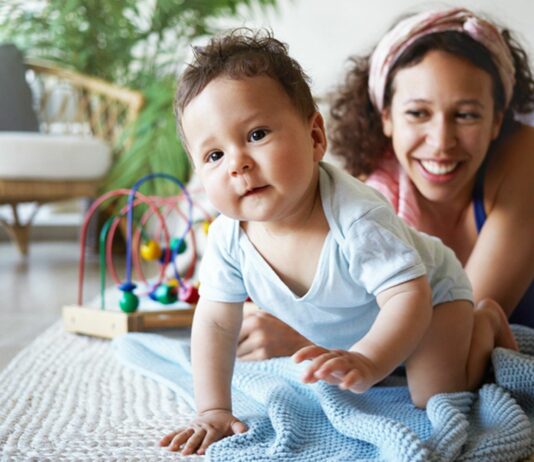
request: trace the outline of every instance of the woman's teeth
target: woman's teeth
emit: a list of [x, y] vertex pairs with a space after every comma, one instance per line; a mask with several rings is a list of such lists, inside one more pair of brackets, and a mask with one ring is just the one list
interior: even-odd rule
[[447, 174], [451, 172], [458, 166], [459, 162], [438, 162], [430, 160], [419, 160], [424, 169], [430, 173], [436, 175], [442, 175]]

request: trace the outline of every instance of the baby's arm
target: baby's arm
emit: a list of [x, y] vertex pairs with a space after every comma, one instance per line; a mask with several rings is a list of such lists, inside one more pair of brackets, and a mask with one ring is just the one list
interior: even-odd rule
[[192, 364], [197, 416], [187, 427], [181, 428], [163, 437], [160, 444], [175, 452], [183, 447], [182, 454], [187, 455], [195, 453], [203, 455], [210, 444], [227, 436], [246, 431], [246, 426], [232, 415], [231, 400], [231, 385], [238, 335], [242, 320], [242, 304], [213, 302], [201, 298], [197, 304], [192, 329]]
[[423, 276], [383, 291], [377, 296], [380, 312], [368, 333], [347, 351], [326, 349], [315, 345], [302, 348], [294, 356], [296, 363], [308, 359], [313, 360], [303, 377], [303, 382], [312, 383], [321, 380], [338, 385], [343, 389], [350, 389], [360, 394], [384, 378], [411, 355], [423, 337], [430, 323], [432, 315], [431, 291], [427, 278]]

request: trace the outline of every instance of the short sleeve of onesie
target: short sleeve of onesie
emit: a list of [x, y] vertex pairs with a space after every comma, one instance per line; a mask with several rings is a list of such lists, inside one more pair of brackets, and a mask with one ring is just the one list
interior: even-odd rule
[[200, 284], [199, 291], [200, 295], [208, 300], [231, 303], [246, 301], [247, 296], [240, 267], [238, 245], [238, 239], [234, 239], [232, 234], [238, 232], [238, 225], [232, 220], [220, 215], [211, 225], [208, 233], [206, 250], [202, 259], [199, 274]]
[[345, 253], [349, 266], [349, 272], [353, 280], [361, 284], [367, 292], [376, 296], [382, 291], [426, 274], [426, 269], [419, 254], [414, 247], [409, 229], [393, 212], [389, 206], [379, 205], [354, 222], [348, 230], [345, 242]]

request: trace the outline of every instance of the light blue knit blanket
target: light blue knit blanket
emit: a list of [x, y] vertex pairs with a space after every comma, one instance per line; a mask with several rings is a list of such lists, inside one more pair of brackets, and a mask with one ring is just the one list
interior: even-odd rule
[[[256, 362], [237, 362], [233, 382], [234, 414], [248, 423], [249, 431], [217, 442], [208, 449], [207, 458], [212, 461], [301, 461], [305, 462], [342, 461], [484, 461], [515, 461], [534, 453], [534, 329], [514, 325], [514, 329], [522, 354], [498, 348], [492, 354], [496, 383], [486, 384], [476, 393], [467, 392], [437, 395], [431, 398], [425, 411], [417, 409], [412, 405], [403, 379], [391, 378], [360, 396], [323, 383], [304, 385], [299, 380], [305, 365], [296, 365], [288, 358]], [[159, 335], [133, 333], [116, 339], [113, 343], [118, 358], [127, 365], [167, 385], [192, 401], [192, 385], [189, 346], [185, 343]]]

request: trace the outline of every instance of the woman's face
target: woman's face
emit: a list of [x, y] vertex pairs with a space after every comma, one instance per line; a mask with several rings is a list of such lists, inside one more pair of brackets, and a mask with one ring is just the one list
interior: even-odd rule
[[490, 143], [499, 134], [503, 114], [495, 114], [491, 77], [487, 72], [456, 56], [442, 51], [430, 51], [419, 64], [400, 70], [394, 78], [392, 104], [382, 113], [384, 135], [391, 138], [394, 151], [399, 161], [420, 193], [430, 201], [439, 202], [470, 199], [476, 173], [487, 153]]

